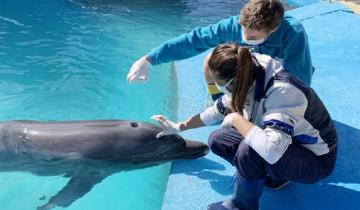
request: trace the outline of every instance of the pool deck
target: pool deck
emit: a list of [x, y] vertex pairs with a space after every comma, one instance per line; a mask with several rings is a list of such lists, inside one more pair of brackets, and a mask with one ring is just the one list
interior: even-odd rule
[[[261, 210], [337, 210], [342, 209], [351, 210], [360, 209], [360, 155], [356, 154], [360, 151], [360, 43], [360, 16], [356, 14], [352, 10], [340, 3], [327, 3], [318, 1], [312, 4], [308, 3], [306, 6], [289, 11], [289, 13], [301, 20], [308, 33], [313, 62], [316, 69], [312, 85], [324, 102], [334, 120], [340, 137], [339, 144], [339, 154], [336, 169], [331, 176], [313, 185], [305, 185], [292, 183], [283, 190], [273, 190], [265, 189], [261, 201]], [[210, 153], [203, 158], [197, 160], [173, 162], [163, 203], [162, 210], [205, 210], [208, 204], [230, 198], [232, 193], [231, 182], [234, 171], [232, 166], [214, 154]], [[195, 57], [175, 63], [178, 79], [179, 103], [177, 116], [180, 121], [203, 110], [207, 95], [202, 75], [202, 61], [206, 53]], [[219, 128], [218, 125], [195, 130], [187, 131], [181, 134], [186, 138], [207, 142], [207, 138], [211, 132]]]

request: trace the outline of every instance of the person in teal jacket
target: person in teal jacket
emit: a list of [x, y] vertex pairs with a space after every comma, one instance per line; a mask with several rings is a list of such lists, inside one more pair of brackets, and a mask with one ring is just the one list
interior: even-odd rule
[[[222, 20], [215, 24], [204, 27], [198, 27], [187, 33], [171, 39], [165, 42], [161, 45], [153, 49], [146, 55], [141, 58], [133, 64], [127, 76], [127, 78], [130, 83], [137, 80], [147, 80], [150, 66], [188, 58], [199, 54], [221, 43], [235, 42], [241, 45], [253, 45], [255, 52], [268, 55], [276, 59], [280, 60], [286, 70], [292, 73], [304, 82], [310, 85], [314, 70], [311, 59], [308, 38], [303, 26], [299, 21], [294, 18], [284, 14], [284, 8], [279, 0], [250, 0], [244, 7], [239, 16], [233, 16], [227, 19]], [[207, 68], [207, 58], [204, 62], [204, 71], [209, 93], [213, 95], [213, 99], [217, 98], [220, 92], [216, 87]]]

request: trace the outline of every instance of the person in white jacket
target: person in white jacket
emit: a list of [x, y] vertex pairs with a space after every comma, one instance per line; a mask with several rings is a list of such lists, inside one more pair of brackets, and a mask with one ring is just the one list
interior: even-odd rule
[[329, 114], [324, 105], [313, 89], [283, 69], [281, 63], [267, 55], [252, 53], [247, 49], [235, 44], [221, 44], [214, 49], [208, 61], [208, 66], [217, 86], [225, 95], [217, 100], [211, 107], [183, 122], [177, 123], [171, 121], [161, 114], [151, 117], [160, 123], [164, 130], [158, 136], [174, 134], [184, 130], [215, 124], [222, 121], [221, 128], [210, 135], [209, 144], [211, 151], [222, 157], [236, 167], [237, 175], [233, 197], [227, 201], [210, 204], [208, 210], [228, 209], [255, 210], [259, 208], [259, 200], [266, 180], [270, 180], [269, 186], [272, 180], [279, 180], [283, 183], [289, 181], [301, 183], [314, 183], [330, 175], [334, 169], [337, 155], [337, 133]]

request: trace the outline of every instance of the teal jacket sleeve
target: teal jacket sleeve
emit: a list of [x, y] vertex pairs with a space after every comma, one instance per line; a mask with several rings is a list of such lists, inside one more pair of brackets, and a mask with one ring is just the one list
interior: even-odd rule
[[309, 44], [307, 35], [302, 25], [298, 25], [300, 26], [294, 28], [294, 30], [287, 35], [288, 39], [284, 45], [284, 52], [283, 50], [284, 57], [283, 64], [285, 69], [291, 72], [307, 84], [310, 85], [314, 70], [311, 59]]
[[215, 24], [210, 25], [205, 27], [199, 27], [194, 29], [188, 33], [179, 36], [171, 39], [167, 41], [161, 45], [153, 49], [147, 54], [151, 59], [153, 65], [155, 65], [172, 61], [184, 59], [194, 56], [203, 52], [221, 43], [228, 42], [241, 42], [241, 27], [238, 21], [240, 16], [233, 16], [229, 18], [222, 20]]

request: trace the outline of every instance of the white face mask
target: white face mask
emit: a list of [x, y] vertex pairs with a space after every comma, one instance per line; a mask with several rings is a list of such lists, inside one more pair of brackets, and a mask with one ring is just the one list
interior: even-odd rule
[[230, 80], [223, 86], [219, 85], [215, 82], [216, 87], [222, 92], [229, 97], [233, 96], [232, 95], [232, 94], [227, 88], [227, 86], [234, 80], [232, 79]]
[[261, 39], [255, 40], [247, 40], [244, 33], [244, 30], [242, 30], [242, 38], [245, 43], [249, 45], [257, 45], [261, 44], [266, 41], [265, 37]]

